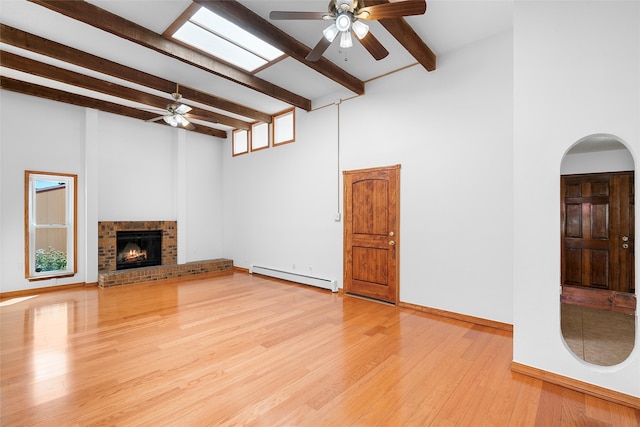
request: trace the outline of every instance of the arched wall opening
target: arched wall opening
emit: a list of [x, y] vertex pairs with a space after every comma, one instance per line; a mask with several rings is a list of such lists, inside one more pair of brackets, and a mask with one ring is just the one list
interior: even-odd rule
[[561, 225], [561, 275], [560, 326], [565, 347], [577, 358], [591, 364], [601, 366], [612, 366], [621, 363], [629, 357], [635, 347], [636, 314], [635, 257], [635, 163], [630, 151], [618, 137], [608, 134], [593, 134], [580, 139], [564, 155], [561, 165], [560, 177], [561, 195], [560, 207]]

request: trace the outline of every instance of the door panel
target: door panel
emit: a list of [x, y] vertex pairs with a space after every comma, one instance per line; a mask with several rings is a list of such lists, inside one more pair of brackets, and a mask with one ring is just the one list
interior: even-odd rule
[[610, 259], [609, 258], [609, 250], [592, 250], [590, 254], [591, 256], [590, 269], [591, 273], [590, 282], [593, 286], [601, 288], [606, 288], [608, 285]]
[[398, 260], [397, 256], [399, 248], [398, 224], [399, 214], [399, 166], [344, 172], [344, 204], [345, 208], [344, 229], [344, 282], [345, 292], [395, 303], [397, 299], [398, 282]]
[[388, 264], [387, 260], [388, 256], [386, 248], [382, 249], [353, 246], [353, 272], [352, 276], [353, 280], [375, 283], [388, 283]]
[[633, 172], [608, 173], [561, 176], [562, 214], [562, 285], [596, 288], [619, 292], [634, 292], [634, 241]]
[[591, 207], [591, 235], [593, 239], [609, 239], [609, 204], [600, 204], [594, 203]]
[[352, 183], [353, 234], [374, 235], [382, 235], [386, 236], [388, 225], [388, 206], [389, 186], [387, 181], [376, 179], [365, 179]]

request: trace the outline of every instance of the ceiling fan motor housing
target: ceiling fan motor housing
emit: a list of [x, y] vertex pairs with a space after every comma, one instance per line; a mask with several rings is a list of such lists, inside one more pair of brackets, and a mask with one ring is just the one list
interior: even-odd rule
[[357, 6], [357, 0], [331, 0], [329, 11], [333, 13], [334, 12], [333, 7], [335, 7], [335, 12], [337, 13], [350, 11], [352, 13]]

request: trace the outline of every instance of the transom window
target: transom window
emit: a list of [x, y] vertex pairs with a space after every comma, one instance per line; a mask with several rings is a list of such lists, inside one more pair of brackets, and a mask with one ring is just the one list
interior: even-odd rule
[[[249, 72], [253, 72], [265, 66], [284, 55], [283, 52], [238, 26], [205, 8], [200, 7], [185, 21], [177, 22], [164, 34], [183, 43]], [[177, 27], [176, 31], [171, 30]]]
[[232, 132], [232, 142], [233, 146], [232, 155], [235, 156], [248, 153], [249, 151], [249, 131], [242, 129], [237, 129]]
[[232, 133], [232, 155], [236, 156], [285, 144], [295, 142], [295, 107], [273, 115], [271, 124], [258, 122], [252, 124], [250, 130], [240, 129], [235, 129]]

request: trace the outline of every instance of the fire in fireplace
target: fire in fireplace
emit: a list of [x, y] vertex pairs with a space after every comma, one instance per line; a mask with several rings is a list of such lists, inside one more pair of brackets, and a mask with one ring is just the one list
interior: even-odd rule
[[152, 231], [118, 231], [116, 236], [117, 244], [116, 270], [131, 268], [156, 265], [161, 265], [161, 260], [162, 230], [154, 230]]

